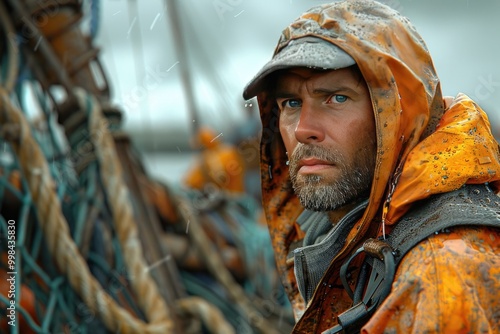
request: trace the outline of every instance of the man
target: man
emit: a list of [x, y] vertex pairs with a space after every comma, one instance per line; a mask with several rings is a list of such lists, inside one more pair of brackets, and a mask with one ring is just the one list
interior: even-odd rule
[[388, 7], [373, 1], [346, 1], [312, 8], [284, 30], [273, 57], [244, 89], [245, 99], [257, 96], [263, 125], [261, 144], [261, 172], [263, 201], [278, 268], [297, 320], [293, 333], [326, 333], [358, 331], [365, 333], [500, 333], [500, 198], [496, 195], [500, 187], [499, 147], [492, 135], [487, 115], [463, 93], [454, 98], [442, 98], [439, 80], [424, 42], [407, 19]]

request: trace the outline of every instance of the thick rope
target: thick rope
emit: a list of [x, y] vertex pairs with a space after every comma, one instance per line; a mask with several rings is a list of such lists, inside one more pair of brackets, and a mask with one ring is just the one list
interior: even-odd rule
[[[167, 306], [157, 303], [160, 296], [155, 284], [148, 274], [149, 270], [142, 254], [142, 249], [137, 234], [137, 227], [133, 218], [132, 206], [128, 189], [123, 180], [123, 171], [118, 157], [113, 139], [108, 129], [108, 124], [102, 113], [99, 102], [93, 97], [83, 90], [77, 90], [76, 94], [83, 109], [88, 102], [92, 107], [89, 117], [90, 138], [95, 148], [100, 166], [101, 179], [107, 192], [108, 198], [112, 209], [116, 231], [123, 248], [125, 261], [133, 276], [132, 284], [139, 298], [139, 302], [144, 308], [149, 320], [154, 322], [158, 319], [163, 319], [165, 312], [162, 308]], [[229, 334], [233, 333], [232, 328], [223, 317], [218, 309], [200, 298], [179, 299], [178, 304], [185, 313], [199, 317], [205, 324], [208, 329], [213, 333]], [[135, 280], [137, 276], [142, 276], [142, 281]]]
[[100, 178], [106, 192], [111, 208], [114, 225], [124, 254], [124, 259], [132, 277], [131, 283], [141, 307], [149, 321], [155, 322], [167, 319], [171, 321], [166, 303], [159, 292], [156, 284], [150, 275], [148, 266], [145, 260], [132, 210], [133, 206], [128, 188], [125, 184], [121, 164], [116, 152], [114, 141], [108, 129], [108, 123], [102, 114], [100, 106], [96, 99], [88, 94], [83, 90], [76, 90], [75, 92], [82, 110], [88, 110], [90, 139], [95, 149], [99, 164]]
[[[171, 333], [173, 328], [172, 321], [155, 283], [150, 276], [137, 235], [137, 227], [133, 220], [128, 190], [122, 180], [122, 172], [111, 136], [108, 132], [107, 125], [99, 107], [95, 108], [91, 114], [90, 120], [93, 143], [97, 149], [101, 168], [102, 178], [107, 190], [113, 212], [115, 226], [123, 249], [127, 265], [133, 276], [132, 285], [138, 297], [141, 308], [151, 323], [147, 324], [136, 318], [114, 301], [104, 290], [90, 272], [85, 260], [81, 255], [71, 236], [56, 193], [56, 186], [51, 176], [47, 162], [38, 144], [32, 135], [29, 124], [22, 113], [10, 102], [8, 94], [13, 90], [19, 67], [18, 48], [14, 40], [15, 32], [4, 5], [0, 1], [0, 19], [9, 42], [8, 55], [8, 69], [5, 81], [0, 89], [0, 122], [2, 126], [0, 135], [11, 141], [12, 147], [18, 158], [36, 207], [39, 221], [50, 251], [55, 258], [58, 268], [67, 276], [72, 287], [92, 311], [99, 315], [109, 330], [126, 334], [139, 333]], [[233, 334], [233, 330], [217, 308], [200, 298], [179, 299], [177, 305], [182, 313], [200, 318], [212, 333]], [[86, 99], [81, 91], [79, 95], [81, 103]], [[94, 98], [93, 105], [98, 106]]]
[[201, 319], [207, 328], [211, 333], [222, 334], [234, 334], [235, 332], [233, 328], [228, 323], [220, 310], [214, 307], [214, 306], [203, 299], [198, 297], [189, 297], [178, 300], [177, 304], [178, 308], [181, 313]]
[[[4, 89], [0, 89], [0, 122], [3, 126], [1, 130], [1, 135], [11, 142], [12, 147], [18, 158], [21, 168], [30, 190], [33, 201], [37, 209], [38, 220], [45, 237], [50, 252], [55, 258], [58, 268], [66, 275], [72, 287], [90, 309], [100, 316], [107, 328], [112, 331], [127, 334], [138, 333], [172, 333], [172, 322], [166, 311], [166, 307], [158, 293], [154, 296], [150, 289], [157, 291], [144, 265], [136, 264], [139, 259], [138, 255], [126, 254], [128, 262], [134, 275], [133, 284], [145, 308], [147, 317], [152, 322], [147, 324], [135, 317], [115, 302], [103, 289], [99, 283], [92, 275], [85, 260], [81, 255], [69, 232], [68, 225], [61, 209], [61, 205], [56, 193], [56, 186], [50, 174], [48, 164], [38, 144], [32, 135], [29, 124], [22, 113], [16, 107], [11, 104], [8, 94]], [[132, 250], [139, 249], [140, 245], [135, 233], [136, 229], [135, 225], [119, 226], [120, 241], [129, 254]], [[111, 189], [115, 189], [115, 195], [118, 201], [124, 201], [126, 196], [126, 190], [120, 188], [116, 179], [111, 178], [106, 181], [112, 185]], [[114, 220], [127, 219], [127, 214], [120, 211]], [[100, 134], [104, 137], [109, 139], [109, 133], [101, 130]], [[101, 156], [107, 161], [107, 155]]]
[[274, 329], [274, 325], [267, 320], [264, 316], [253, 304], [247, 296], [242, 288], [234, 279], [229, 271], [225, 266], [223, 261], [211, 241], [205, 233], [189, 202], [185, 198], [177, 197], [179, 203], [178, 207], [179, 211], [189, 230], [189, 236], [193, 241], [199, 253], [200, 257], [205, 263], [210, 272], [227, 290], [231, 299], [243, 312], [247, 317], [250, 324], [262, 333], [271, 334], [278, 334], [279, 332]]

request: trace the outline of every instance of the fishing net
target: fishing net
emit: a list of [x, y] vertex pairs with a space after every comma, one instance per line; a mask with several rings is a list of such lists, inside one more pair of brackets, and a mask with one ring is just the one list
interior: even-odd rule
[[[0, 302], [0, 333], [197, 333], [206, 332], [219, 333], [288, 332], [291, 321], [289, 308], [276, 275], [267, 229], [257, 221], [258, 205], [247, 196], [235, 196], [220, 192], [209, 196], [194, 190], [170, 187], [152, 180], [146, 173], [121, 126], [120, 112], [106, 105], [99, 91], [67, 83], [64, 66], [53, 73], [45, 71], [32, 53], [38, 48], [50, 55], [50, 48], [43, 36], [34, 34], [30, 41], [19, 41], [19, 28], [10, 17], [23, 12], [22, 1], [1, 1], [0, 6], [2, 63], [0, 97]], [[201, 265], [193, 266], [175, 254], [175, 242], [187, 244]], [[229, 249], [237, 259], [236, 270], [223, 259]], [[148, 202], [148, 188], [167, 195]], [[169, 219], [159, 211], [166, 206], [172, 206], [175, 220]], [[67, 1], [68, 6], [78, 9], [79, 1]], [[61, 5], [56, 1], [43, 1], [45, 6]]]
[[[62, 142], [61, 129], [50, 120], [50, 114], [43, 113], [47, 120], [37, 128], [30, 126], [22, 112], [3, 93], [1, 121], [6, 132], [2, 144], [4, 148], [2, 159], [2, 190], [4, 200], [2, 206], [3, 236], [9, 237], [6, 227], [13, 222], [15, 229], [15, 263], [13, 267], [2, 261], [5, 274], [15, 277], [14, 301], [20, 304], [19, 309], [28, 308], [34, 311], [24, 316], [36, 332], [103, 332], [109, 327], [118, 329], [127, 322], [166, 319], [167, 309], [149, 275], [147, 264], [143, 259], [132, 210], [131, 200], [126, 188], [120, 181], [121, 175], [117, 158], [112, 156], [112, 147], [106, 151], [106, 146], [111, 144], [105, 118], [89, 119], [93, 124], [85, 123], [67, 143]], [[81, 90], [80, 94], [83, 112], [99, 112], [90, 96]], [[23, 291], [32, 298], [23, 305]], [[105, 162], [109, 172], [103, 170], [101, 162]], [[9, 305], [10, 301], [3, 299], [4, 304]], [[5, 238], [1, 245], [7, 245]], [[33, 319], [40, 319], [36, 325]], [[128, 324], [135, 327], [139, 324]]]

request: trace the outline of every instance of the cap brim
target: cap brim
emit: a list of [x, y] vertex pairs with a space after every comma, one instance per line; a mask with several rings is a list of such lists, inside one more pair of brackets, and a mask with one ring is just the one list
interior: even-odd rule
[[327, 41], [320, 38], [308, 36], [299, 39], [293, 40], [279, 52], [262, 68], [246, 86], [243, 93], [243, 97], [247, 100], [255, 96], [261, 91], [265, 89], [265, 83], [268, 75], [278, 70], [294, 67], [304, 67], [324, 69], [339, 69], [348, 67], [355, 64], [354, 59], [337, 46]]

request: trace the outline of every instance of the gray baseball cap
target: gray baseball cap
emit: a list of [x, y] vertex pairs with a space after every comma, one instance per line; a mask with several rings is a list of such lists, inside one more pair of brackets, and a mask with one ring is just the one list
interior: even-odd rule
[[276, 54], [273, 57], [254, 77], [246, 86], [243, 93], [243, 97], [247, 100], [255, 96], [265, 88], [265, 82], [268, 75], [278, 70], [294, 67], [304, 67], [324, 69], [339, 69], [348, 67], [355, 64], [355, 60], [344, 51], [337, 46], [327, 41], [317, 37], [309, 36], [293, 40]]

